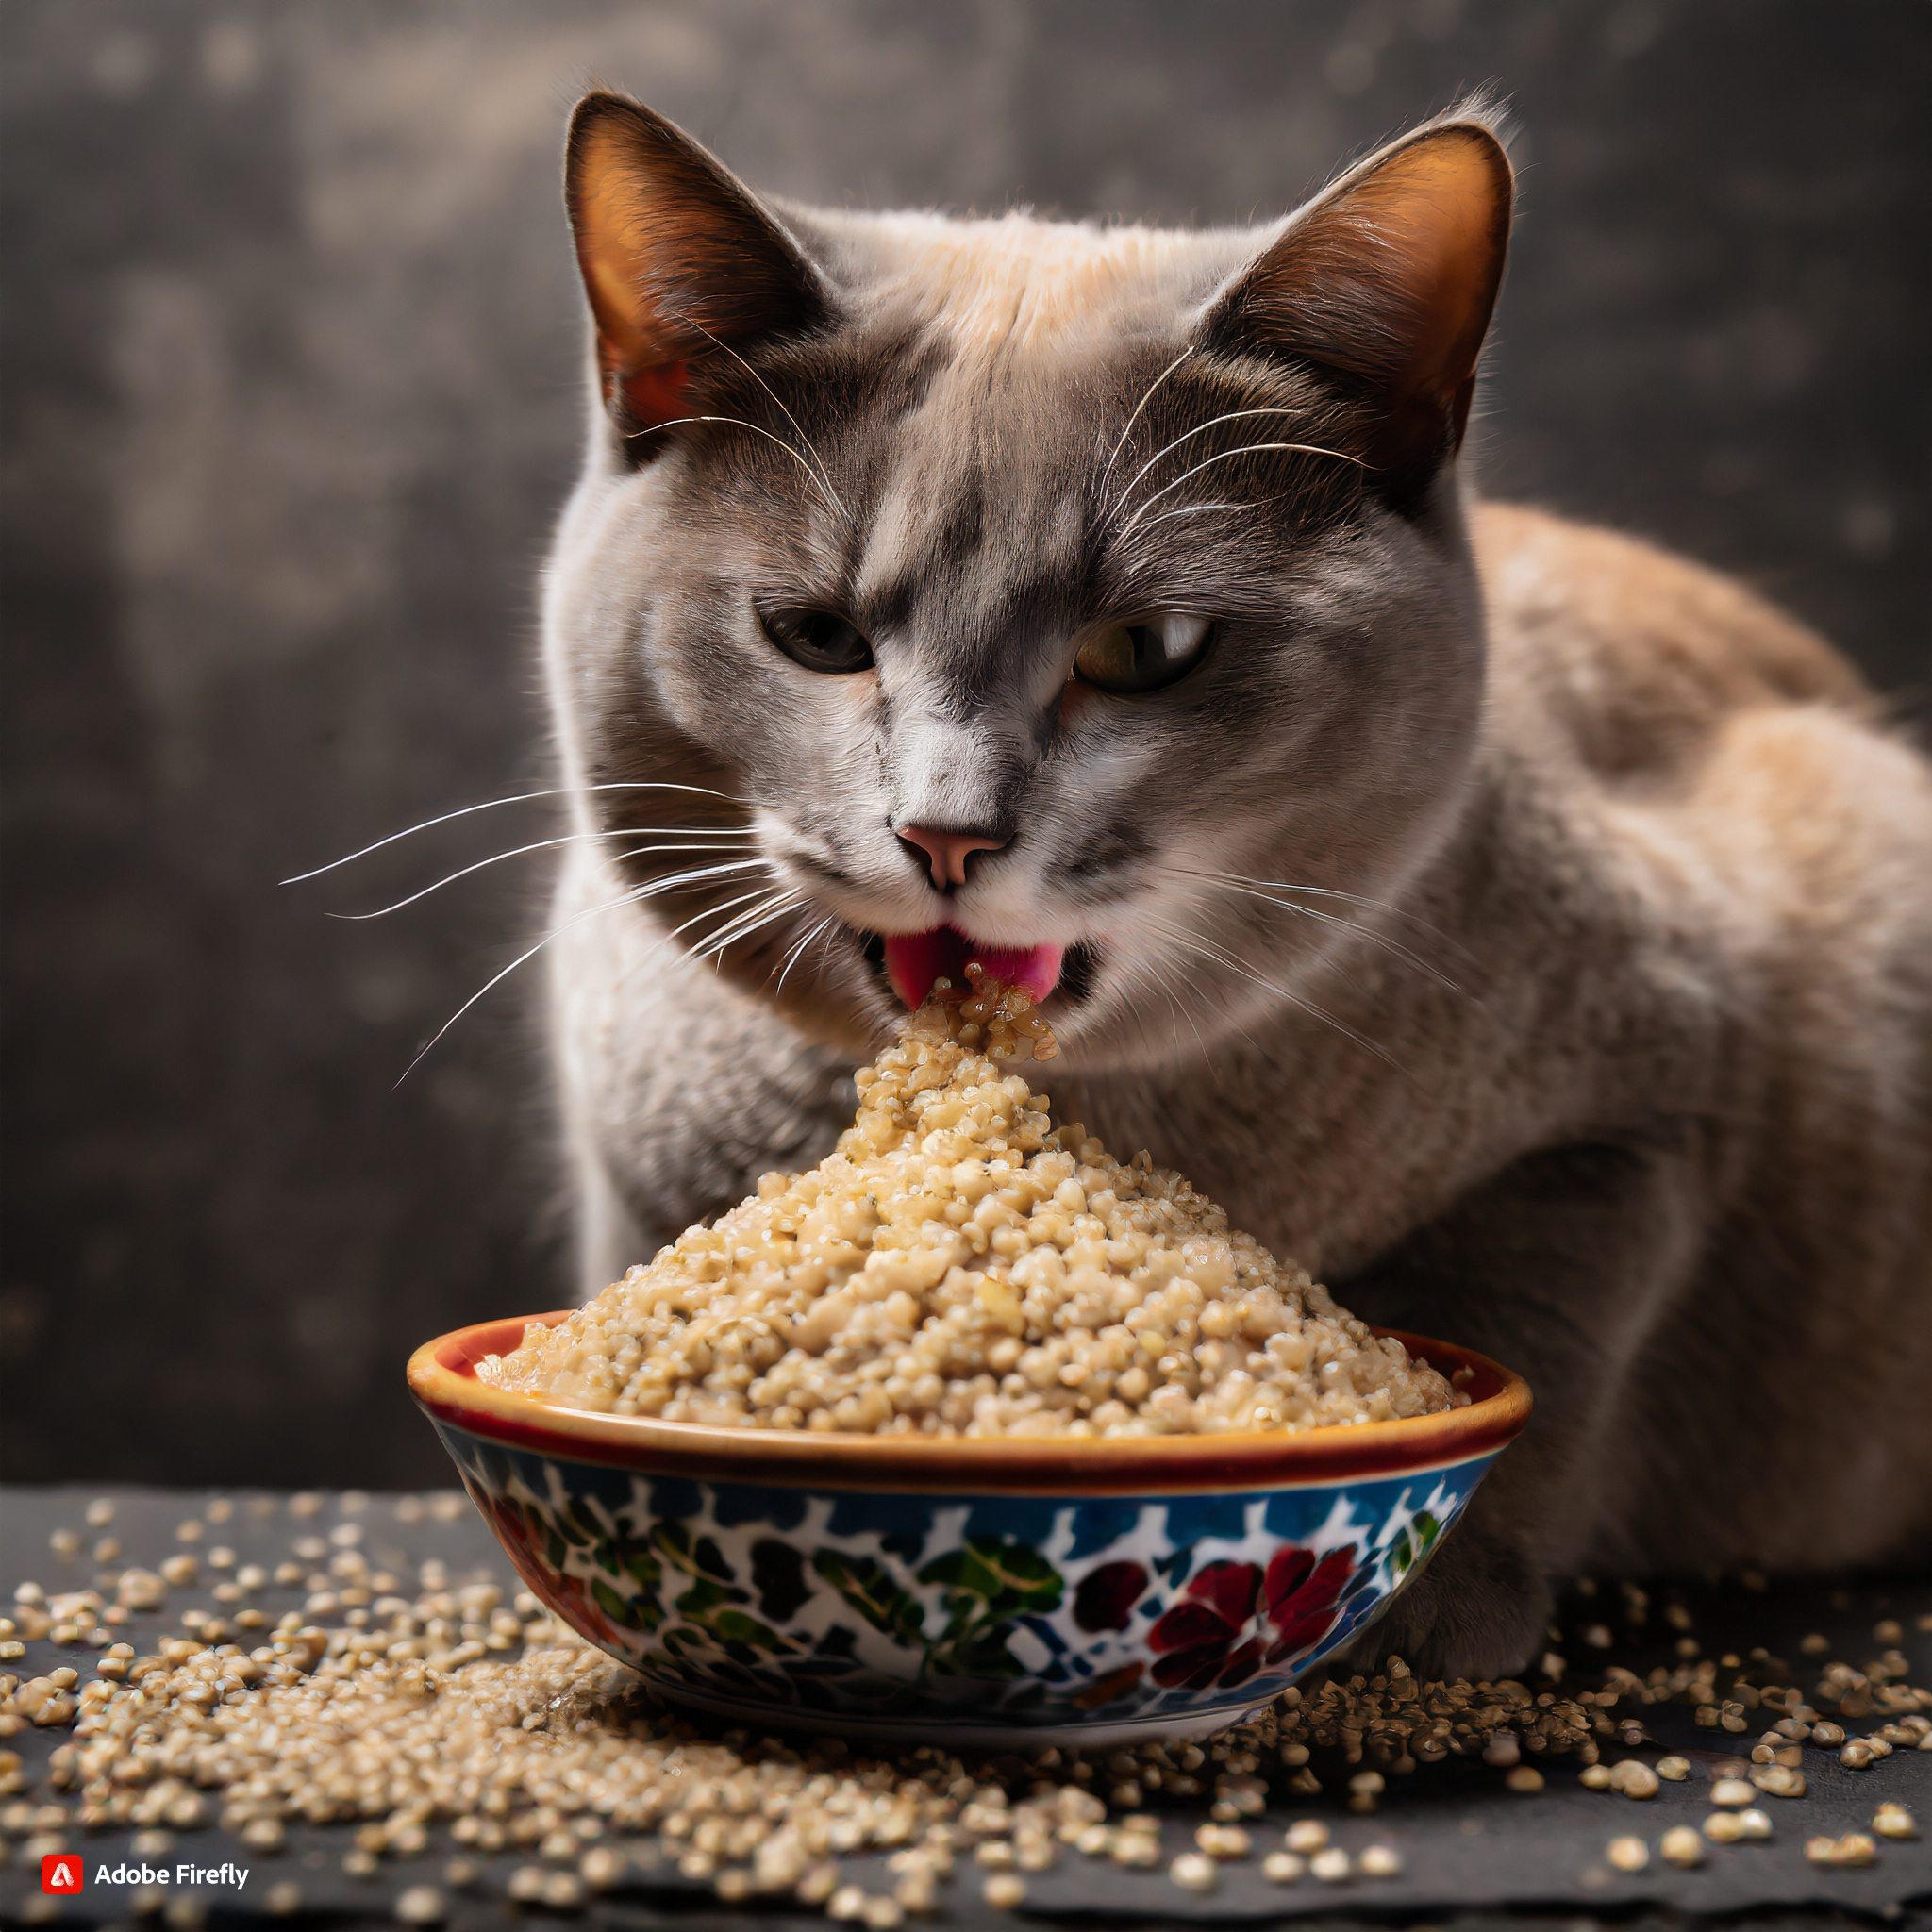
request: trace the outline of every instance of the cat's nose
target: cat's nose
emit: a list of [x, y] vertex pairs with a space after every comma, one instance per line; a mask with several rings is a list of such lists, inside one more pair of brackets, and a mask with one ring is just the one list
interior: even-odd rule
[[940, 891], [947, 891], [966, 884], [966, 861], [971, 854], [980, 851], [997, 851], [1009, 842], [1007, 839], [972, 831], [954, 832], [909, 824], [898, 830], [897, 836], [904, 841], [918, 848], [929, 861], [932, 883]]

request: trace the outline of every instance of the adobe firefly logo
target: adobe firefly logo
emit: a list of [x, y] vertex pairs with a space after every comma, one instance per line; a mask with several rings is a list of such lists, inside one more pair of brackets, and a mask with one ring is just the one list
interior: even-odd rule
[[83, 1864], [81, 1856], [75, 1854], [54, 1854], [42, 1856], [41, 1870], [41, 1888], [43, 1894], [60, 1896], [79, 1893], [83, 1885]]

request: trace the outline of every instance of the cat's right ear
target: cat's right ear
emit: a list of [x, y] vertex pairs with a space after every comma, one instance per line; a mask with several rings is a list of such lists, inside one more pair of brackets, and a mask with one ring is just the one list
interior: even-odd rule
[[1389, 485], [1406, 490], [1424, 482], [1462, 442], [1481, 349], [1502, 277], [1511, 218], [1514, 176], [1501, 142], [1482, 113], [1451, 114], [1367, 158], [1291, 219], [1271, 245], [1218, 299], [1205, 325], [1203, 341], [1211, 348], [1289, 358], [1333, 372], [1370, 407], [1375, 426], [1366, 454]]
[[817, 273], [752, 194], [713, 157], [671, 124], [626, 97], [598, 92], [581, 99], [573, 114], [566, 151], [566, 198], [581, 275], [596, 327], [597, 361], [605, 404], [623, 431], [647, 429], [680, 416], [691, 364], [721, 347], [810, 328], [827, 307]]

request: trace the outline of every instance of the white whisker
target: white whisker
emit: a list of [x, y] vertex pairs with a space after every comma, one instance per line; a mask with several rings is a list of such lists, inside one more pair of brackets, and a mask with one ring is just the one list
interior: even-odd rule
[[[761, 884], [751, 891], [713, 906], [707, 906], [666, 934], [642, 957], [649, 958], [676, 940], [692, 926], [758, 898], [769, 889]], [[679, 958], [691, 961], [704, 957], [704, 953], [686, 948], [677, 948]]]
[[[327, 912], [327, 917], [354, 924], [386, 917], [475, 874], [521, 856], [575, 843], [639, 836], [636, 828], [586, 834], [574, 834], [534, 842], [502, 852], [460, 869], [389, 906], [360, 914]], [[715, 842], [701, 844], [673, 844], [639, 847], [613, 858], [629, 858], [675, 852], [717, 851], [728, 848]], [[748, 842], [755, 835], [748, 833], [716, 835], [719, 840], [732, 839]]]
[[[648, 881], [632, 891], [632, 896], [640, 902], [715, 879], [726, 879], [732, 874], [756, 867], [768, 867], [769, 862], [761, 857], [754, 857], [719, 865], [675, 872]], [[640, 855], [646, 848], [640, 848], [637, 853], [628, 852], [612, 855], [616, 861]]]
[[1393, 901], [1373, 898], [1334, 889], [1220, 873], [1170, 867], [1162, 869], [1175, 875], [1290, 893], [1299, 898], [1310, 897], [1330, 899], [1392, 917], [1446, 944], [1474, 965], [1477, 957], [1441, 928]]
[[775, 433], [745, 419], [723, 415], [705, 414], [667, 420], [628, 433], [631, 439], [687, 425], [724, 425], [742, 428], [766, 439], [796, 461], [841, 514], [850, 521], [850, 513], [842, 503], [819, 477], [810, 461], [798, 450]]
[[1178, 1044], [1180, 1022], [1184, 1019], [1193, 1033], [1202, 1057], [1219, 1084], [1220, 1076], [1210, 1051], [1188, 1005], [1177, 994], [1172, 984], [1149, 958], [1135, 956], [1123, 959], [1130, 975], [1144, 976], [1166, 999], [1171, 1010], [1174, 1041]]
[[1272, 452], [1295, 453], [1330, 458], [1367, 468], [1361, 459], [1343, 453], [1317, 446], [1292, 442], [1259, 442], [1209, 456], [1149, 495], [1120, 530], [1117, 541], [1124, 541], [1153, 505], [1208, 467], [1243, 456]]
[[789, 408], [758, 372], [729, 344], [722, 341], [694, 319], [687, 318], [694, 327], [716, 346], [729, 356], [753, 378], [783, 413], [811, 456], [825, 491], [849, 524], [853, 521], [851, 513], [834, 489], [822, 455]]
[[572, 927], [589, 918], [628, 903], [636, 897], [635, 892], [625, 894], [574, 915], [547, 932], [531, 946], [493, 975], [456, 1010], [418, 1051], [393, 1084], [399, 1088], [420, 1062], [461, 1018], [503, 980]]
[[1186, 441], [1224, 424], [1241, 419], [1274, 414], [1291, 416], [1305, 413], [1304, 409], [1284, 406], [1272, 406], [1248, 408], [1224, 413], [1182, 432], [1147, 460], [1125, 484], [1108, 512], [1110, 517], [1124, 509], [1136, 486], [1160, 460]]
[[[473, 993], [417, 1052], [394, 1084], [399, 1087], [423, 1058], [473, 1007], [512, 973], [566, 932], [586, 920], [690, 884], [719, 872], [741, 870], [745, 864], [765, 864], [765, 859], [743, 861], [730, 867], [707, 869], [701, 873], [673, 874], [576, 913], [556, 925]], [[659, 946], [703, 918], [758, 896], [761, 887], [716, 908], [708, 908], [660, 941]]]
[[741, 807], [742, 801], [709, 788], [675, 783], [647, 781], [616, 781], [583, 787], [548, 788], [475, 804], [439, 815], [390, 835], [321, 867], [278, 881], [285, 886], [305, 882], [361, 858], [410, 836], [479, 812], [502, 807], [550, 798], [628, 790], [672, 791], [710, 797]]
[[829, 925], [835, 923], [835, 915], [829, 917], [808, 930], [805, 935], [790, 951], [777, 975], [777, 982], [774, 991], [774, 1001], [782, 992], [787, 977], [814, 940]]
[[1171, 875], [1200, 878], [1225, 891], [1350, 931], [1391, 954], [1452, 991], [1461, 994], [1464, 990], [1440, 970], [1398, 941], [1370, 926], [1312, 907], [1301, 905], [1228, 875], [1196, 873], [1175, 868], [1160, 868]]
[[1158, 524], [1164, 524], [1174, 517], [1197, 517], [1205, 510], [1226, 509], [1262, 509], [1272, 503], [1279, 503], [1284, 497], [1295, 494], [1291, 490], [1277, 490], [1273, 496], [1257, 496], [1245, 503], [1184, 503], [1179, 509], [1163, 509], [1158, 517], [1148, 517], [1146, 526], [1150, 530]]
[[804, 895], [795, 891], [784, 891], [769, 897], [748, 908], [705, 941], [703, 944], [686, 955], [692, 962], [711, 958], [715, 966], [722, 970], [723, 957], [731, 945], [742, 941], [805, 903]]
[[1218, 947], [1196, 933], [1164, 921], [1151, 919], [1149, 923], [1165, 931], [1173, 941], [1280, 998], [1325, 1024], [1407, 1076], [1407, 1072], [1380, 1047], [1323, 1008], [1256, 973], [1248, 962]]
[[1191, 344], [1157, 375], [1137, 403], [1117, 441], [1103, 471], [1099, 485], [1099, 493], [1105, 498], [1108, 480], [1121, 453], [1137, 424], [1155, 393], [1172, 374], [1196, 351]]
[[823, 972], [829, 959], [830, 948], [834, 938], [843, 927], [842, 922], [836, 920], [826, 922], [825, 929], [818, 943], [819, 964], [816, 970]]
[[759, 917], [728, 935], [716, 947], [708, 947], [696, 956], [700, 959], [710, 957], [715, 970], [722, 972], [724, 954], [730, 947], [746, 944], [762, 933], [779, 924], [808, 903], [801, 897], [794, 897], [765, 909]]

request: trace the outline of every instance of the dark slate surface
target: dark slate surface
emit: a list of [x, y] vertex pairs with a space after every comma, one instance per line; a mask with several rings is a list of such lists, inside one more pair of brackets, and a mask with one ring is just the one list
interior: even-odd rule
[[[565, 8], [508, 0], [12, 0], [0, 13], [7, 359], [0, 387], [0, 561], [6, 619], [4, 1112], [0, 1362], [31, 1362], [85, 1335], [85, 1424], [67, 1372], [11, 1376], [0, 1411], [0, 1473], [15, 1479], [435, 1483], [440, 1457], [400, 1393], [395, 1365], [427, 1334], [562, 1299], [539, 1041], [512, 981], [396, 1091], [415, 1044], [541, 925], [535, 875], [508, 867], [374, 926], [329, 922], [496, 848], [486, 820], [323, 890], [278, 893], [273, 881], [433, 812], [544, 781], [530, 641], [534, 567], [577, 441], [578, 317], [556, 182], [562, 112], [588, 76], [630, 86], [713, 142], [756, 182], [799, 197], [1224, 221], [1281, 210], [1359, 146], [1490, 79], [1513, 97], [1523, 127], [1524, 214], [1478, 432], [1491, 484], [1657, 535], [1759, 581], [1840, 639], [1888, 690], [1924, 691], [1930, 11], [1916, 0], [978, 0], [944, 7], [879, 0], [574, 0]], [[502, 843], [541, 836], [544, 820], [508, 815]]]
[[[1613, 1874], [1602, 1856], [1611, 1837], [1633, 1832], [1655, 1844], [1665, 1828], [1707, 1815], [1707, 1785], [1719, 1754], [1683, 1706], [1646, 1708], [1653, 1743], [1633, 1754], [1649, 1758], [1678, 1749], [1698, 1766], [1692, 1779], [1641, 1804], [1576, 1786], [1574, 1759], [1544, 1759], [1548, 1788], [1533, 1797], [1507, 1792], [1499, 1771], [1455, 1761], [1396, 1781], [1377, 1816], [1351, 1817], [1339, 1801], [1343, 1780], [1329, 1771], [1325, 1794], [1252, 1821], [1257, 1857], [1224, 1868], [1221, 1889], [1204, 1900], [1178, 1891], [1161, 1871], [1129, 1872], [1064, 1849], [1051, 1872], [1031, 1874], [1024, 1915], [995, 1914], [979, 1902], [980, 1869], [961, 1859], [937, 1924], [1007, 1929], [1032, 1920], [1093, 1919], [1124, 1927], [1190, 1923], [1314, 1925], [1341, 1917], [1436, 1921], [1499, 1910], [1530, 1932], [1541, 1912], [1581, 1931], [1603, 1914], [1681, 1916], [1804, 1910], [1809, 1921], [1845, 1911], [1917, 1925], [1932, 1902], [1932, 1840], [1880, 1844], [1878, 1863], [1866, 1871], [1821, 1872], [1802, 1857], [1807, 1836], [1864, 1828], [1880, 1799], [1897, 1799], [1932, 1823], [1932, 1753], [1897, 1753], [1863, 1774], [1845, 1772], [1829, 1751], [1806, 1750], [1807, 1798], [1762, 1801], [1776, 1832], [1773, 1842], [1712, 1849], [1705, 1869]], [[1696, 1591], [1685, 1597], [1707, 1651], [1757, 1644], [1790, 1657], [1809, 1631], [1828, 1637], [1832, 1657], [1858, 1662], [1874, 1650], [1871, 1627], [1880, 1616], [1901, 1620], [1921, 1682], [1932, 1672], [1932, 1635], [1916, 1624], [1932, 1605], [1930, 1579], [1829, 1589]], [[293, 1828], [286, 1854], [264, 1857], [217, 1829], [179, 1834], [172, 1859], [245, 1863], [253, 1874], [242, 1892], [201, 1892], [217, 1916], [257, 1914], [271, 1884], [293, 1878], [311, 1912], [389, 1920], [393, 1900], [409, 1883], [439, 1883], [455, 1848], [441, 1830], [423, 1857], [383, 1859], [375, 1878], [350, 1878], [340, 1868], [352, 1828]], [[406, 1574], [431, 1555], [445, 1560], [456, 1582], [484, 1572], [510, 1590], [516, 1583], [485, 1526], [465, 1502], [446, 1519], [398, 1520], [396, 1495], [351, 1499], [370, 1561]], [[85, 1587], [95, 1566], [49, 1553], [50, 1532], [80, 1524], [89, 1489], [0, 1489], [0, 1596], [28, 1574], [49, 1591]], [[1397, 1847], [1407, 1869], [1397, 1879], [1276, 1888], [1260, 1878], [1258, 1864], [1291, 1817], [1319, 1816], [1352, 1851], [1374, 1841]], [[709, 1927], [824, 1925], [820, 1917], [771, 1907], [741, 1914], [662, 1868], [646, 1882], [592, 1902], [580, 1921], [615, 1929], [696, 1922]], [[286, 1494], [236, 1492], [234, 1515], [193, 1547], [226, 1541], [243, 1561], [280, 1562], [297, 1536], [325, 1535], [344, 1516], [342, 1496], [328, 1494], [314, 1516], [291, 1516]], [[122, 1561], [153, 1564], [177, 1547], [174, 1529], [206, 1504], [206, 1493], [114, 1491]], [[450, 1894], [453, 1925], [496, 1926], [518, 1919], [502, 1888], [520, 1857], [483, 1858], [474, 1890]], [[0, 1869], [0, 1922], [17, 1923], [39, 1905], [38, 1875], [16, 1860]], [[127, 1917], [127, 1890], [106, 1887], [64, 1907], [59, 1923], [104, 1924]], [[87, 1854], [89, 1874], [128, 1856], [125, 1832], [69, 1840]], [[1676, 1632], [1659, 1624], [1654, 1643], [1606, 1654], [1640, 1671], [1669, 1658]], [[1166, 1856], [1187, 1849], [1204, 1808], [1164, 1814]], [[877, 1857], [845, 1859], [848, 1876], [876, 1891], [891, 1889]], [[66, 1733], [27, 1731], [8, 1743], [41, 1763]], [[301, 1593], [267, 1591], [258, 1599], [273, 1620]], [[145, 1648], [165, 1627], [160, 1616], [142, 1618], [131, 1641]], [[24, 1668], [42, 1672], [58, 1659], [46, 1643], [34, 1645]], [[213, 1607], [202, 1592], [175, 1591], [168, 1608]], [[1602, 1600], [1574, 1606], [1580, 1622], [1601, 1615]], [[1574, 1659], [1592, 1655], [1570, 1632], [1564, 1646]]]

